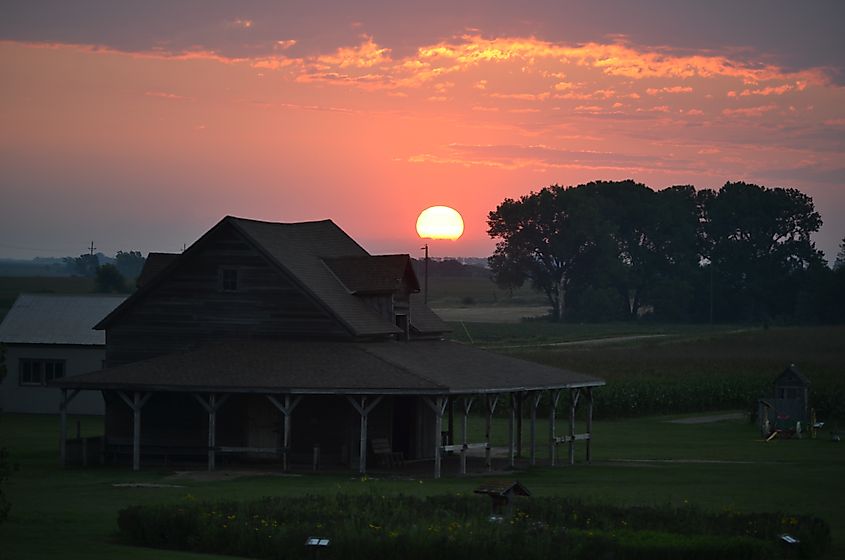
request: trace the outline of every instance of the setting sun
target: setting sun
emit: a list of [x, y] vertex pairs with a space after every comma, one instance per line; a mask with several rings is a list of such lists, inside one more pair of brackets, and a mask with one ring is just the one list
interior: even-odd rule
[[421, 238], [442, 239], [456, 240], [461, 237], [464, 231], [464, 223], [461, 214], [452, 208], [445, 206], [434, 206], [426, 209], [420, 213], [416, 223], [416, 229], [418, 234]]

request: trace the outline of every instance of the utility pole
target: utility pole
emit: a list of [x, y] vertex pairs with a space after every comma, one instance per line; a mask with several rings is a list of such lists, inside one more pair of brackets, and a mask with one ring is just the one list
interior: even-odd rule
[[96, 248], [93, 241], [91, 241], [90, 244], [89, 248], [90, 254], [91, 255], [93, 256], [96, 249]]
[[428, 288], [429, 266], [429, 248], [427, 243], [422, 249], [426, 250], [425, 251], [424, 284], [424, 302], [427, 306], [428, 298]]

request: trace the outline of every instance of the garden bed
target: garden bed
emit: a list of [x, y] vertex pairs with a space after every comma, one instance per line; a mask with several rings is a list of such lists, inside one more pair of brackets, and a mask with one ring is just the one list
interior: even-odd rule
[[[401, 557], [406, 560], [436, 558], [538, 559], [542, 558], [675, 559], [766, 559], [784, 557], [817, 558], [825, 552], [831, 539], [828, 525], [818, 518], [767, 513], [707, 512], [691, 507], [623, 507], [589, 504], [562, 498], [519, 499], [510, 516], [491, 520], [489, 499], [476, 495], [414, 496], [382, 496], [371, 493], [362, 495], [304, 496], [241, 502], [198, 502], [189, 498], [178, 504], [133, 506], [120, 511], [118, 522], [122, 538], [134, 545], [273, 559], [313, 558], [313, 552], [305, 547], [307, 537], [323, 537], [331, 541], [319, 557], [374, 560]], [[781, 537], [786, 533], [799, 541], [789, 546]]]

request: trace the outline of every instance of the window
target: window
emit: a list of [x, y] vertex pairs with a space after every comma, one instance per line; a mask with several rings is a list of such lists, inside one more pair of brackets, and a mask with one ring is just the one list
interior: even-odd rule
[[21, 359], [19, 362], [19, 384], [22, 386], [44, 386], [54, 380], [65, 377], [65, 360], [59, 360]]
[[221, 279], [221, 287], [222, 291], [238, 291], [238, 271], [235, 269], [222, 269], [220, 277]]

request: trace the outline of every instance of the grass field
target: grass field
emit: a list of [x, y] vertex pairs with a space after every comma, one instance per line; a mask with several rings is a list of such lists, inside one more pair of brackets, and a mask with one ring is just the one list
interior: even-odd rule
[[93, 292], [95, 287], [93, 278], [77, 277], [45, 277], [0, 277], [0, 322], [8, 311], [20, 293], [88, 293]]
[[[808, 513], [825, 519], [832, 526], [834, 545], [827, 558], [845, 558], [845, 514], [840, 505], [845, 491], [845, 446], [832, 442], [824, 432], [817, 440], [761, 442], [751, 424], [737, 420], [700, 424], [668, 424], [668, 417], [650, 417], [627, 421], [598, 421], [595, 426], [594, 464], [522, 470], [509, 476], [521, 480], [536, 496], [572, 496], [595, 502], [631, 505], [693, 504], [710, 510], [779, 511], [788, 514]], [[425, 495], [472, 491], [480, 482], [480, 478], [408, 479], [393, 473], [374, 473], [366, 482], [351, 473], [291, 476], [258, 476], [220, 480], [172, 479], [170, 471], [153, 469], [134, 474], [123, 468], [59, 469], [56, 465], [57, 418], [46, 416], [7, 415], [0, 418], [0, 441], [9, 448], [18, 467], [7, 484], [7, 492], [13, 507], [9, 520], [0, 527], [0, 556], [11, 559], [46, 558], [158, 558], [162, 559], [211, 558], [206, 556], [129, 547], [115, 541], [117, 511], [130, 504], [169, 503], [185, 500], [240, 500], [272, 495], [277, 496], [366, 492]], [[117, 487], [113, 484], [140, 482], [182, 486], [178, 487]], [[496, 422], [496, 442], [504, 443], [504, 423]], [[91, 434], [98, 420], [83, 419], [85, 433]]]

